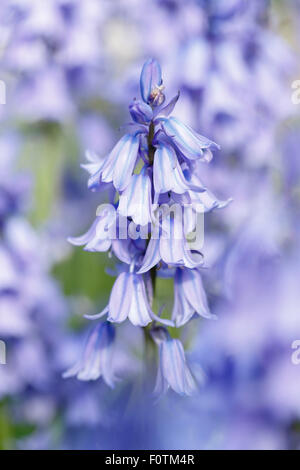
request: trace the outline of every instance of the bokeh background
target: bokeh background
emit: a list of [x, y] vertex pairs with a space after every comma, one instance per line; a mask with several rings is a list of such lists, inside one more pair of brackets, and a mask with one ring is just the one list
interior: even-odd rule
[[[0, 79], [6, 85], [6, 104], [0, 104], [0, 337], [7, 345], [7, 365], [0, 365], [0, 449], [297, 449], [300, 445], [300, 366], [292, 362], [292, 343], [300, 338], [299, 284], [300, 280], [300, 92], [295, 88], [300, 77], [300, 1], [291, 0], [2, 0], [0, 16]], [[139, 72], [144, 61], [153, 56], [161, 62], [167, 95], [171, 98], [180, 88], [181, 96], [175, 115], [222, 146], [209, 166], [203, 166], [203, 178], [219, 197], [235, 199], [226, 209], [206, 216], [204, 253], [210, 268], [203, 273], [211, 311], [219, 316], [217, 323], [196, 319], [179, 332], [195, 375], [206, 379], [195, 398], [180, 398], [171, 392], [154, 405], [151, 395], [157, 359], [144, 364], [142, 332], [125, 324], [119, 334], [118, 366], [122, 380], [113, 391], [100, 381], [81, 383], [74, 379], [62, 380], [61, 373], [77, 359], [90, 326], [82, 315], [99, 311], [106, 303], [114, 278], [105, 270], [113, 265], [106, 254], [85, 252], [67, 245], [66, 238], [83, 232], [92, 221], [98, 204], [105, 201], [105, 196], [87, 191], [87, 176], [81, 168], [86, 148], [104, 156], [120, 136], [119, 127], [129, 119], [128, 104], [138, 93]], [[158, 299], [172, 309], [172, 282], [159, 280]]]

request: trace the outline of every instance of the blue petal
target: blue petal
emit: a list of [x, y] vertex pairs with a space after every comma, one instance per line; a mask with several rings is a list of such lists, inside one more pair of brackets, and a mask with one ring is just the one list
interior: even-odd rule
[[92, 191], [102, 191], [108, 189], [111, 185], [111, 183], [108, 183], [101, 181], [101, 178], [103, 162], [99, 167], [97, 171], [88, 179], [88, 189]]
[[145, 287], [144, 282], [142, 276], [137, 274], [131, 273], [130, 275], [132, 279], [132, 285], [133, 289], [131, 294], [132, 296], [131, 302], [128, 314], [128, 316], [132, 324], [136, 326], [145, 326], [152, 321], [151, 314], [151, 309], [148, 301]]
[[75, 376], [80, 380], [84, 381], [91, 380], [95, 380], [102, 376], [107, 385], [113, 387], [115, 380], [114, 371], [112, 362], [113, 346], [115, 334], [114, 328], [108, 321], [103, 323], [99, 323], [92, 331], [87, 341], [82, 359], [63, 374], [64, 378]]
[[129, 140], [124, 146], [120, 152], [118, 158], [114, 172], [114, 176], [113, 181], [114, 185], [117, 190], [122, 191], [126, 188], [130, 181], [136, 162], [138, 154], [139, 144], [139, 137], [136, 135], [131, 137]]
[[148, 123], [152, 120], [153, 116], [153, 112], [151, 106], [150, 106], [142, 101], [138, 100], [135, 100], [130, 104], [129, 109], [132, 118], [136, 123], [143, 124]]
[[224, 201], [220, 200], [209, 190], [205, 190], [205, 191], [200, 193], [198, 192], [190, 191], [189, 194], [191, 198], [191, 202], [194, 209], [198, 212], [209, 212], [215, 209], [219, 209], [224, 208], [232, 201], [232, 197]]
[[161, 373], [164, 379], [173, 390], [179, 394], [184, 395], [192, 395], [197, 389], [196, 383], [186, 362], [184, 351], [182, 344], [178, 339], [173, 339], [169, 338], [168, 340], [162, 342], [159, 347], [160, 349], [160, 353]]
[[156, 115], [157, 115], [157, 121], [159, 121], [159, 118], [162, 117], [167, 117], [171, 114], [174, 109], [177, 102], [180, 96], [180, 92], [178, 90], [177, 96], [176, 94], [169, 103], [158, 111]]
[[99, 169], [102, 165], [104, 161], [103, 159], [100, 159], [96, 153], [89, 150], [85, 152], [86, 160], [87, 158], [88, 163], [80, 164], [81, 168], [85, 169], [90, 175], [94, 175]]
[[205, 318], [210, 318], [208, 319], [216, 318], [216, 316], [211, 314], [208, 304], [206, 294], [204, 289], [200, 272], [196, 269], [184, 269], [182, 270], [181, 288], [183, 292], [186, 299], [188, 299], [189, 304], [193, 307], [194, 311]]
[[79, 237], [72, 237], [68, 238], [69, 242], [76, 246], [85, 245], [85, 251], [106, 251], [110, 248], [111, 244], [111, 238], [115, 231], [116, 215], [114, 208], [110, 206], [106, 206], [96, 218], [89, 230], [86, 233]]
[[127, 188], [123, 192], [120, 196], [118, 211], [120, 214], [126, 217], [131, 217], [136, 225], [145, 225], [152, 221], [152, 209], [151, 186], [151, 182], [144, 166], [140, 174], [135, 174], [131, 177], [131, 181]]
[[183, 223], [181, 215], [175, 213], [173, 218], [169, 216], [173, 214], [169, 214], [162, 220], [162, 226], [163, 232], [160, 238], [160, 254], [161, 258], [166, 264], [178, 266], [184, 266], [190, 268], [194, 268], [203, 265], [203, 254], [196, 252], [192, 252], [185, 237]]
[[92, 315], [84, 315], [84, 318], [91, 320], [95, 320], [99, 319], [105, 315], [109, 312], [109, 308], [107, 305], [100, 313]]
[[109, 313], [108, 320], [116, 323], [122, 322], [126, 319], [128, 315], [132, 297], [133, 293], [132, 277], [131, 277], [130, 273], [122, 272], [118, 277], [115, 282], [112, 289], [110, 296], [109, 305]]
[[112, 240], [112, 250], [115, 256], [121, 261], [127, 264], [131, 264], [132, 258], [130, 251], [131, 240], [127, 239], [114, 239], [116, 240]]
[[113, 287], [110, 298], [109, 307], [109, 314], [108, 321], [119, 322], [117, 323], [124, 321], [128, 317], [132, 324], [136, 326], [145, 326], [152, 321], [151, 310], [147, 296], [143, 278], [141, 275], [134, 273], [122, 272], [118, 277]]
[[139, 139], [138, 135], [125, 134], [119, 141], [109, 155], [100, 170], [102, 181], [108, 183], [112, 181], [116, 189], [120, 191], [124, 190], [129, 183], [137, 160], [139, 145]]
[[204, 263], [203, 259], [203, 255], [199, 252], [195, 251], [191, 251], [186, 240], [184, 238], [183, 249], [184, 253], [183, 264], [186, 267], [191, 269], [203, 266]]
[[211, 157], [211, 152], [209, 151], [221, 148], [216, 143], [197, 133], [192, 129], [188, 126], [184, 124], [175, 117], [172, 117], [168, 119], [164, 119], [162, 125], [165, 132], [169, 136], [180, 151], [186, 158], [193, 160], [199, 159], [206, 160]]
[[159, 357], [158, 372], [157, 372], [155, 388], [154, 387], [153, 393], [155, 397], [158, 397], [164, 394], [168, 391], [169, 386], [167, 381], [164, 377], [162, 367], [162, 357], [163, 351], [161, 347], [159, 345]]
[[175, 150], [170, 145], [160, 144], [155, 153], [153, 170], [154, 176], [154, 186], [156, 194], [165, 193], [171, 191], [178, 194], [182, 194], [189, 190], [200, 191], [204, 191], [203, 186], [196, 186], [186, 180], [177, 158]]
[[164, 262], [169, 265], [179, 265], [183, 264], [184, 260], [184, 244], [185, 240], [183, 236], [183, 229], [181, 217], [176, 216], [176, 213], [174, 219], [169, 215], [163, 219], [162, 224], [162, 235], [160, 239], [160, 255]]
[[109, 236], [105, 239], [94, 239], [86, 245], [84, 249], [85, 251], [94, 252], [105, 252], [109, 250], [111, 246], [111, 240]]
[[194, 308], [190, 304], [185, 296], [181, 285], [182, 279], [182, 273], [183, 269], [179, 267], [176, 271], [174, 282], [174, 303], [173, 307], [172, 316], [173, 322], [174, 320], [177, 328], [183, 325], [192, 318], [195, 312]]
[[138, 272], [139, 274], [147, 272], [159, 262], [161, 258], [160, 256], [159, 245], [159, 238], [155, 239], [156, 238], [151, 238], [147, 247], [147, 249], [143, 260], [142, 265]]
[[154, 186], [155, 192], [159, 194], [167, 192], [171, 190], [175, 184], [173, 172], [174, 168], [176, 168], [176, 162], [177, 158], [175, 153], [173, 149], [166, 146], [160, 145], [155, 152], [154, 161], [153, 172]]
[[80, 236], [76, 237], [70, 237], [66, 240], [75, 246], [81, 246], [86, 244], [92, 240], [95, 236], [97, 227], [99, 221], [99, 217], [97, 217], [87, 232]]
[[200, 272], [196, 269], [192, 269], [178, 268], [176, 272], [174, 283], [174, 305], [172, 315], [172, 319], [176, 322], [176, 326], [179, 327], [188, 322], [193, 316], [196, 313], [205, 318], [210, 319], [216, 319], [215, 315], [211, 314], [208, 305], [205, 291], [203, 286]]
[[97, 154], [91, 151], [86, 151], [86, 158], [88, 161], [88, 163], [79, 165], [84, 169], [91, 175], [88, 181], [88, 188], [92, 191], [100, 191], [108, 188], [109, 184], [101, 182], [101, 170], [104, 164], [105, 159], [100, 159]]

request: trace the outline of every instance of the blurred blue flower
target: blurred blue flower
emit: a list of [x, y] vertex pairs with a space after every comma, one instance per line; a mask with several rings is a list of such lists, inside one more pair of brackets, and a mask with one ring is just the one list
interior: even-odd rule
[[86, 381], [87, 380], [96, 380], [101, 376], [109, 387], [114, 387], [115, 380], [113, 366], [112, 362], [113, 358], [113, 347], [115, 332], [113, 325], [108, 322], [100, 323], [94, 328], [89, 337], [84, 352], [83, 357], [80, 361], [63, 374], [65, 378], [76, 376], [80, 380]]
[[192, 395], [197, 389], [195, 381], [187, 364], [186, 361], [182, 344], [179, 339], [172, 339], [167, 331], [162, 328], [153, 328], [151, 334], [154, 340], [158, 344], [159, 352], [159, 364], [154, 394], [159, 396], [167, 392], [169, 387], [177, 393], [181, 395]]
[[194, 315], [196, 313], [205, 318], [214, 319], [217, 317], [211, 314], [208, 305], [206, 295], [199, 270], [195, 269], [177, 268], [174, 280], [174, 303], [172, 315], [172, 318], [178, 328], [188, 322]]

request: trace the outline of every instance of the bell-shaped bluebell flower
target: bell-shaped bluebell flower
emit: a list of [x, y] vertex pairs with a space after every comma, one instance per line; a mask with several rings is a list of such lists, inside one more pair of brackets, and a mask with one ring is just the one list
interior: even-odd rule
[[[220, 209], [225, 208], [231, 201], [232, 203], [232, 198], [228, 198], [227, 200], [219, 200], [212, 191], [206, 188], [202, 192], [190, 190], [188, 192], [189, 199], [189, 203], [195, 212], [201, 213], [209, 212], [215, 209]], [[188, 181], [195, 186], [203, 187], [202, 183], [198, 176], [192, 171], [184, 171], [185, 177], [188, 173]]]
[[113, 182], [115, 188], [119, 191], [123, 191], [128, 186], [137, 160], [139, 148], [139, 136], [136, 134], [125, 134], [119, 141], [104, 161], [103, 164], [99, 170], [99, 175], [100, 181], [107, 183]]
[[196, 212], [209, 212], [215, 209], [221, 209], [226, 207], [232, 200], [232, 198], [225, 200], [220, 200], [210, 191], [207, 188], [205, 191], [201, 192], [190, 191], [189, 193], [191, 201], [192, 206]]
[[[129, 265], [130, 265], [137, 255], [139, 248], [138, 241], [131, 238], [120, 238], [120, 235], [123, 230], [125, 236], [129, 230], [128, 220], [126, 218], [118, 216], [113, 206], [104, 206], [100, 215], [96, 217], [96, 218], [89, 230], [84, 234], [78, 237], [69, 237], [68, 241], [75, 246], [84, 246], [84, 251], [97, 252], [102, 252], [110, 250], [120, 261]], [[143, 247], [143, 240], [140, 240], [141, 250]]]
[[103, 252], [109, 250], [111, 246], [113, 233], [116, 231], [116, 213], [113, 207], [109, 205], [105, 205], [102, 209], [100, 214], [96, 218], [92, 225], [86, 233], [78, 237], [69, 237], [68, 240], [70, 243], [76, 246], [81, 246], [85, 245], [85, 250], [94, 252], [95, 251]]
[[143, 276], [132, 272], [122, 272], [117, 278], [114, 284], [111, 292], [108, 306], [103, 311], [98, 314], [85, 317], [89, 319], [98, 319], [108, 313], [108, 320], [112, 322], [119, 323], [123, 322], [128, 318], [134, 326], [145, 326], [153, 320], [172, 326], [173, 322], [168, 320], [162, 319], [155, 314], [151, 309], [145, 286]]
[[154, 227], [151, 238], [148, 244], [147, 249], [138, 273], [144, 273], [150, 270], [162, 260], [164, 262], [168, 265], [175, 266], [183, 266], [189, 268], [195, 268], [203, 265], [203, 255], [199, 252], [190, 250], [184, 229], [181, 214], [175, 214], [174, 218], [170, 213], [163, 217], [161, 225], [161, 230], [156, 230]]
[[152, 337], [157, 344], [159, 349], [159, 362], [154, 395], [159, 396], [167, 392], [169, 388], [173, 389], [177, 394], [190, 396], [197, 391], [197, 386], [188, 365], [186, 361], [184, 350], [181, 341], [178, 339], [172, 339], [167, 331], [162, 326], [151, 330]]
[[128, 317], [133, 325], [141, 326], [145, 326], [152, 321], [151, 310], [147, 297], [146, 291], [142, 276], [132, 273], [127, 273], [123, 272], [118, 277], [112, 289], [109, 304], [109, 320], [117, 323], [122, 322]]
[[130, 184], [128, 186], [120, 195], [118, 210], [120, 214], [126, 217], [131, 217], [136, 225], [144, 225], [151, 222], [153, 209], [152, 208], [151, 181], [146, 168], [144, 166], [139, 174], [134, 174], [131, 178]]
[[142, 70], [140, 80], [140, 89], [142, 98], [144, 102], [153, 106], [159, 106], [163, 104], [165, 97], [162, 91], [162, 76], [160, 64], [154, 59], [148, 59], [144, 64]]
[[101, 169], [104, 163], [104, 159], [100, 159], [96, 153], [87, 150], [86, 155], [87, 163], [81, 164], [81, 167], [85, 169], [90, 175], [88, 182], [88, 186], [89, 190], [93, 191], [102, 191], [108, 189], [112, 187], [112, 183], [106, 183], [101, 180]]
[[200, 273], [198, 269], [177, 268], [174, 280], [174, 302], [172, 318], [178, 328], [186, 323], [196, 314], [208, 319], [216, 319], [216, 316], [210, 312], [205, 291], [203, 285]]
[[124, 217], [118, 215], [113, 206], [108, 205], [104, 205], [92, 225], [86, 233], [78, 237], [69, 237], [68, 241], [75, 246], [84, 246], [84, 251], [97, 252], [102, 252], [110, 250], [119, 260], [130, 265], [137, 253], [138, 245], [136, 241], [130, 238], [119, 238], [122, 231], [126, 234], [128, 229], [128, 220]]
[[204, 188], [200, 186], [196, 187], [191, 183], [186, 180], [176, 155], [174, 148], [166, 143], [160, 143], [156, 151], [155, 152], [153, 170], [153, 176], [155, 193], [158, 194], [165, 193], [171, 191], [180, 194], [182, 194], [189, 190], [204, 191]]
[[101, 376], [106, 383], [106, 384], [113, 388], [116, 380], [113, 364], [113, 348], [115, 336], [115, 330], [112, 324], [108, 322], [104, 322], [98, 324], [92, 331], [88, 338], [81, 360], [63, 374], [64, 379], [75, 376], [80, 380], [85, 381], [92, 380], [96, 380]]
[[212, 150], [220, 149], [219, 145], [205, 137], [199, 134], [176, 118], [171, 116], [170, 118], [162, 119], [162, 126], [167, 136], [169, 136], [174, 144], [184, 157], [191, 160], [201, 159], [200, 160], [208, 162], [212, 159]]
[[139, 124], [149, 124], [150, 122], [153, 118], [153, 112], [151, 106], [144, 102], [140, 100], [135, 100], [130, 104], [129, 109], [133, 121]]

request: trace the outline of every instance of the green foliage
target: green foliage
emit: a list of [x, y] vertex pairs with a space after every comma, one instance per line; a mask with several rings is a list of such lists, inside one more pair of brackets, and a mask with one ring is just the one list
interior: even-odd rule
[[68, 259], [57, 265], [55, 267], [53, 271], [55, 276], [60, 282], [64, 291], [67, 296], [76, 295], [86, 296], [93, 301], [99, 300], [99, 298], [108, 297], [110, 291], [114, 281], [114, 278], [105, 273], [105, 267], [110, 263], [106, 253], [91, 253], [84, 251], [80, 248], [75, 248], [72, 254]]

